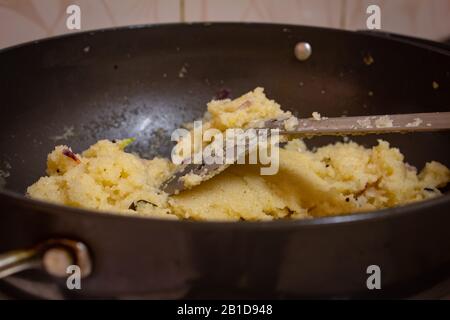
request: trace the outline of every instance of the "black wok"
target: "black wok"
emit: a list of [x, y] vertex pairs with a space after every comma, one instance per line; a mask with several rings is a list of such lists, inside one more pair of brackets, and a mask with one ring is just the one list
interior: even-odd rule
[[[262, 85], [269, 96], [300, 116], [309, 116], [314, 111], [330, 116], [442, 111], [450, 111], [450, 51], [445, 45], [408, 38], [376, 33], [354, 32], [286, 25], [248, 24], [166, 25], [111, 29], [49, 39], [0, 51], [0, 85], [1, 91], [0, 138], [0, 170], [10, 173], [0, 194], [0, 253], [32, 247], [49, 239], [72, 239], [81, 241], [88, 247], [93, 269], [90, 275], [82, 280], [82, 290], [65, 289], [65, 280], [50, 276], [43, 270], [31, 270], [3, 279], [2, 286], [9, 288], [18, 283], [27, 284], [31, 295], [34, 288], [51, 287], [65, 297], [279, 297], [292, 298], [315, 297], [406, 297], [450, 276], [450, 195], [420, 203], [374, 212], [304, 221], [281, 221], [258, 223], [206, 223], [187, 221], [166, 221], [104, 214], [49, 204], [25, 198], [25, 188], [44, 173], [46, 156], [55, 144], [67, 144], [79, 152], [99, 139], [137, 137], [133, 150], [148, 158], [157, 154], [168, 155], [171, 148], [170, 133], [182, 123], [200, 117], [206, 104], [220, 89], [227, 88], [234, 97]], [[449, 133], [419, 133], [414, 134], [361, 137], [355, 140], [368, 146], [383, 137], [402, 150], [408, 162], [421, 168], [430, 159], [450, 165]], [[308, 41], [314, 50], [311, 58], [303, 63], [295, 59], [293, 48], [298, 41]], [[368, 265], [378, 265], [381, 269], [381, 290], [367, 290]], [[336, 139], [320, 138], [309, 140], [309, 145], [320, 145]], [[71, 127], [74, 133], [61, 137]], [[369, 54], [375, 63], [366, 63]], [[180, 76], [183, 65], [187, 72]]]

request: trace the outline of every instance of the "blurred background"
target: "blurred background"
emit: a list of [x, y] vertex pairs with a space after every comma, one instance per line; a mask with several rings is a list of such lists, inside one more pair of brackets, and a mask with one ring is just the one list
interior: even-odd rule
[[136, 24], [178, 22], [246, 21], [299, 24], [348, 29], [366, 29], [366, 8], [373, 3], [381, 7], [382, 30], [436, 40], [447, 40], [450, 36], [450, 0], [0, 0], [0, 48], [28, 41], [71, 32], [66, 27], [66, 8], [72, 4], [80, 5], [82, 16], [82, 30], [86, 30]]

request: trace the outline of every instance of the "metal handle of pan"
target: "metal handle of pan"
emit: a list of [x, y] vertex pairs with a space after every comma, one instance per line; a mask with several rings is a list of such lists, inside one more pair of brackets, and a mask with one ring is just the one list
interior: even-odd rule
[[82, 242], [68, 239], [50, 239], [30, 249], [15, 250], [0, 254], [0, 279], [4, 278], [22, 271], [32, 269], [41, 269], [53, 276], [58, 277], [67, 277], [67, 268], [72, 265], [77, 265], [80, 269], [81, 277], [86, 277], [90, 275], [92, 271], [92, 263], [88, 248]]

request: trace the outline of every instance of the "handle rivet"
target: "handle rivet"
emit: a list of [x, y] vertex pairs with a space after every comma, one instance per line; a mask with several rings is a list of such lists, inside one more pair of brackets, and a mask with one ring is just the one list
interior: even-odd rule
[[63, 277], [67, 276], [66, 270], [70, 265], [74, 264], [74, 260], [72, 255], [66, 249], [59, 247], [50, 248], [44, 252], [42, 259], [42, 264], [45, 270], [50, 274], [57, 277]]
[[310, 44], [306, 42], [300, 42], [298, 43], [297, 43], [294, 49], [294, 53], [297, 59], [301, 61], [305, 61], [310, 58], [310, 57], [312, 53], [312, 49]]

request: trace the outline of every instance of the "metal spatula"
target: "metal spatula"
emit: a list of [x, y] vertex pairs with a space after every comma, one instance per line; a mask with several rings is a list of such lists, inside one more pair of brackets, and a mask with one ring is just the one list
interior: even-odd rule
[[[287, 125], [287, 118], [273, 119], [268, 120], [258, 126], [258, 129], [279, 129], [279, 133], [283, 135], [311, 136], [330, 135], [358, 135], [392, 133], [419, 132], [450, 130], [450, 112], [437, 112], [433, 113], [399, 114], [394, 115], [372, 116], [343, 117], [335, 118], [312, 118], [304, 119], [290, 118], [290, 125]], [[188, 174], [194, 174], [202, 177], [201, 182], [205, 181], [213, 177], [227, 168], [230, 164], [186, 164], [180, 166], [174, 174], [162, 184], [161, 190], [171, 195], [179, 192], [185, 189], [185, 185], [182, 178]], [[248, 148], [244, 149], [248, 152]]]

